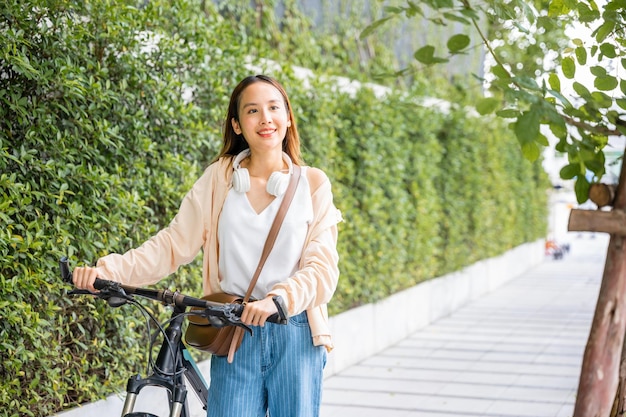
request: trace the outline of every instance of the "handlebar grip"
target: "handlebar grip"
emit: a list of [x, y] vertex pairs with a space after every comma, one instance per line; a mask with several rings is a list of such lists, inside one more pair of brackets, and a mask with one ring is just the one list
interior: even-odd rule
[[[265, 320], [268, 322], [280, 324], [287, 324], [288, 320], [286, 316], [284, 308], [284, 304], [281, 297], [275, 297], [274, 301], [278, 308], [278, 312], [271, 315]], [[231, 305], [233, 305], [233, 312], [240, 318], [244, 309], [244, 305], [235, 303]]]
[[69, 268], [69, 263], [68, 258], [64, 256], [60, 259], [59, 263], [61, 276], [62, 280], [66, 282], [67, 283], [72, 283], [72, 274]]
[[283, 323], [283, 319], [281, 317], [278, 313], [274, 313], [268, 317], [266, 321], [273, 323], [281, 324], [285, 324], [287, 323]]
[[112, 281], [105, 280], [98, 278], [96, 278], [93, 285], [94, 285], [94, 288], [98, 290], [101, 290], [107, 287], [111, 282]]

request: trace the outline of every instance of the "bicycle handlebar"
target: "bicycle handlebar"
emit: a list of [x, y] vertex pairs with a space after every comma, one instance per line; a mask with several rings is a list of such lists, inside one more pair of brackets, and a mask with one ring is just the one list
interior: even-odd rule
[[[197, 307], [204, 310], [196, 310], [197, 314], [205, 316], [210, 319], [214, 317], [225, 320], [228, 324], [240, 326], [243, 324], [239, 320], [244, 308], [243, 304], [233, 303], [219, 303], [185, 295], [177, 291], [172, 291], [165, 289], [158, 290], [128, 286], [117, 282], [96, 278], [93, 287], [101, 292], [93, 293], [86, 290], [74, 290], [71, 294], [90, 294], [107, 300], [111, 306], [115, 307], [125, 304], [134, 295], [158, 301], [168, 306], [187, 307]], [[287, 324], [286, 306], [281, 296], [274, 296], [273, 300], [277, 308], [278, 312], [268, 317], [267, 321], [280, 324]], [[62, 280], [72, 285], [72, 275], [67, 257], [62, 257], [59, 263]]]

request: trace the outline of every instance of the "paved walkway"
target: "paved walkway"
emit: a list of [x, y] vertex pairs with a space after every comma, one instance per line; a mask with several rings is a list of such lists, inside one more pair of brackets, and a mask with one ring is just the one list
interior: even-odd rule
[[459, 416], [512, 417], [567, 417], [572, 415], [583, 353], [586, 344], [604, 266], [608, 236], [585, 233], [581, 235], [570, 234], [571, 252], [561, 260], [549, 259], [494, 291], [458, 310], [451, 315], [422, 329], [403, 341], [326, 380], [321, 417], [444, 417]]

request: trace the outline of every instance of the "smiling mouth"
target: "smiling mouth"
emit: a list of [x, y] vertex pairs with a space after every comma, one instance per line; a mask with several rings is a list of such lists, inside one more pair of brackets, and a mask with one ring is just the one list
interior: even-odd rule
[[277, 129], [273, 129], [271, 130], [267, 130], [259, 131], [258, 134], [264, 136], [270, 135], [274, 133], [276, 130]]

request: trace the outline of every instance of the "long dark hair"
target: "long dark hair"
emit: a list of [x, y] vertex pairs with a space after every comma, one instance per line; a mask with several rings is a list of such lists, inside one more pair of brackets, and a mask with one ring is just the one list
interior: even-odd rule
[[250, 147], [242, 134], [236, 134], [232, 125], [232, 119], [239, 120], [238, 110], [242, 94], [245, 89], [252, 84], [259, 82], [265, 82], [275, 87], [281, 94], [285, 103], [288, 115], [291, 122], [291, 126], [287, 128], [286, 134], [282, 144], [283, 151], [288, 155], [295, 164], [302, 165], [302, 160], [300, 146], [300, 140], [295, 119], [287, 93], [280, 83], [271, 77], [264, 75], [253, 75], [245, 78], [236, 86], [231, 95], [227, 114], [223, 124], [223, 146], [216, 160], [227, 155], [235, 155]]

